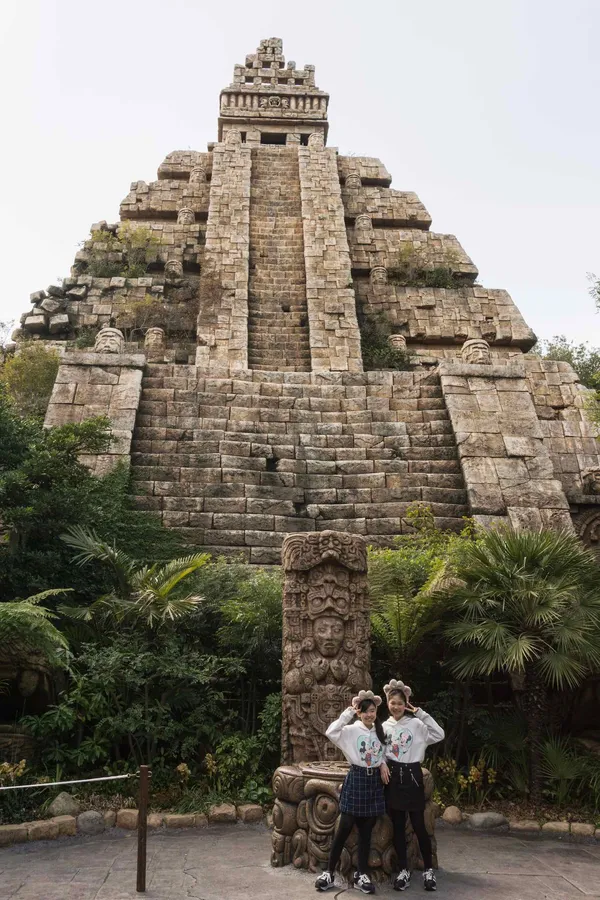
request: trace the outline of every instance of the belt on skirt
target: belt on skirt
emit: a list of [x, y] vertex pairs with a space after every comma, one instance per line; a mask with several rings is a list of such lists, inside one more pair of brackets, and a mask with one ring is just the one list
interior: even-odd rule
[[380, 766], [367, 767], [354, 764], [351, 764], [351, 769], [360, 772], [364, 772], [368, 776], [372, 776], [376, 772], [380, 770]]
[[[410, 775], [410, 778], [417, 787], [421, 786], [414, 776], [413, 770], [416, 765], [420, 768], [420, 763], [403, 763], [387, 759], [386, 762], [390, 770], [391, 775], [393, 772], [399, 773], [399, 780], [401, 784], [404, 784], [404, 774]], [[406, 782], [410, 784], [408, 777]]]

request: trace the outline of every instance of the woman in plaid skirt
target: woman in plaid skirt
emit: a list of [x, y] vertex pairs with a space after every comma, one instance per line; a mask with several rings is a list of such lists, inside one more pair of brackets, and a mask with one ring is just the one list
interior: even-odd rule
[[424, 865], [423, 884], [426, 891], [436, 891], [436, 880], [432, 865], [432, 844], [424, 822], [425, 797], [421, 764], [424, 758], [426, 747], [444, 739], [444, 731], [432, 717], [410, 703], [411, 688], [400, 681], [393, 679], [383, 687], [391, 717], [382, 724], [386, 739], [385, 754], [390, 773], [390, 779], [385, 791], [387, 810], [394, 826], [393, 838], [400, 871], [394, 882], [394, 890], [404, 891], [410, 884], [411, 875], [407, 867], [406, 828], [407, 812], [418, 840]]
[[371, 894], [376, 891], [368, 873], [368, 862], [372, 831], [378, 816], [385, 813], [384, 785], [389, 781], [389, 771], [385, 761], [385, 734], [376, 716], [377, 708], [381, 703], [381, 697], [374, 695], [372, 691], [360, 691], [351, 704], [326, 731], [327, 737], [341, 750], [350, 764], [350, 770], [344, 781], [340, 798], [340, 820], [332, 842], [327, 869], [316, 879], [315, 886], [320, 892], [335, 887], [334, 874], [344, 846], [355, 824], [359, 832], [358, 853], [358, 871], [354, 873], [353, 880], [355, 886], [365, 893]]

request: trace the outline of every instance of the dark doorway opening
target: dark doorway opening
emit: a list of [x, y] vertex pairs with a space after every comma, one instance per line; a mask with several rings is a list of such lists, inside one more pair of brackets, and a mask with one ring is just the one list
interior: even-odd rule
[[280, 145], [285, 145], [286, 143], [287, 136], [284, 132], [283, 134], [277, 133], [261, 133], [261, 144]]

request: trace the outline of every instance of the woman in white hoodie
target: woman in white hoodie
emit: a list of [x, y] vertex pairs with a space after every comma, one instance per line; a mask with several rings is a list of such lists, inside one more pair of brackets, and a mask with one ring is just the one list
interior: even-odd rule
[[384, 785], [389, 780], [389, 772], [385, 760], [385, 736], [381, 725], [376, 716], [377, 707], [381, 704], [381, 697], [374, 695], [372, 691], [360, 691], [346, 710], [327, 728], [326, 735], [343, 753], [350, 765], [350, 770], [344, 781], [340, 797], [340, 820], [332, 842], [327, 869], [316, 879], [315, 886], [320, 892], [335, 887], [334, 874], [344, 846], [355, 824], [359, 832], [358, 853], [358, 871], [354, 873], [353, 880], [355, 886], [365, 893], [371, 894], [376, 891], [368, 873], [368, 863], [372, 831], [378, 816], [385, 813]]
[[407, 811], [419, 843], [424, 865], [423, 881], [425, 890], [436, 891], [436, 880], [432, 865], [432, 845], [424, 823], [425, 799], [421, 763], [424, 758], [426, 747], [443, 740], [445, 732], [430, 715], [410, 704], [411, 688], [392, 678], [384, 687], [390, 716], [383, 724], [386, 740], [386, 759], [390, 772], [390, 779], [386, 791], [387, 811], [392, 821], [394, 832], [394, 843], [400, 871], [394, 882], [394, 890], [404, 891], [409, 885], [411, 876], [407, 866], [406, 836], [405, 832]]

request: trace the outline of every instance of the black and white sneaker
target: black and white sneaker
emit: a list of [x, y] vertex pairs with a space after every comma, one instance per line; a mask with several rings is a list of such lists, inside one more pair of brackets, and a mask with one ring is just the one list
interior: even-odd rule
[[409, 887], [411, 878], [410, 872], [406, 869], [402, 869], [398, 875], [393, 882], [393, 886], [394, 890], [399, 891], [403, 891]]
[[423, 883], [425, 891], [436, 891], [437, 887], [435, 875], [432, 868], [426, 869], [423, 874]]
[[315, 888], [320, 891], [326, 891], [330, 889], [335, 887], [335, 882], [333, 874], [328, 871], [324, 871], [315, 881]]
[[[354, 886], [356, 887], [364, 893], [369, 894], [375, 894], [375, 887], [370, 878], [367, 874], [363, 874], [355, 873], [353, 880]], [[355, 878], [357, 874], [359, 878]]]

